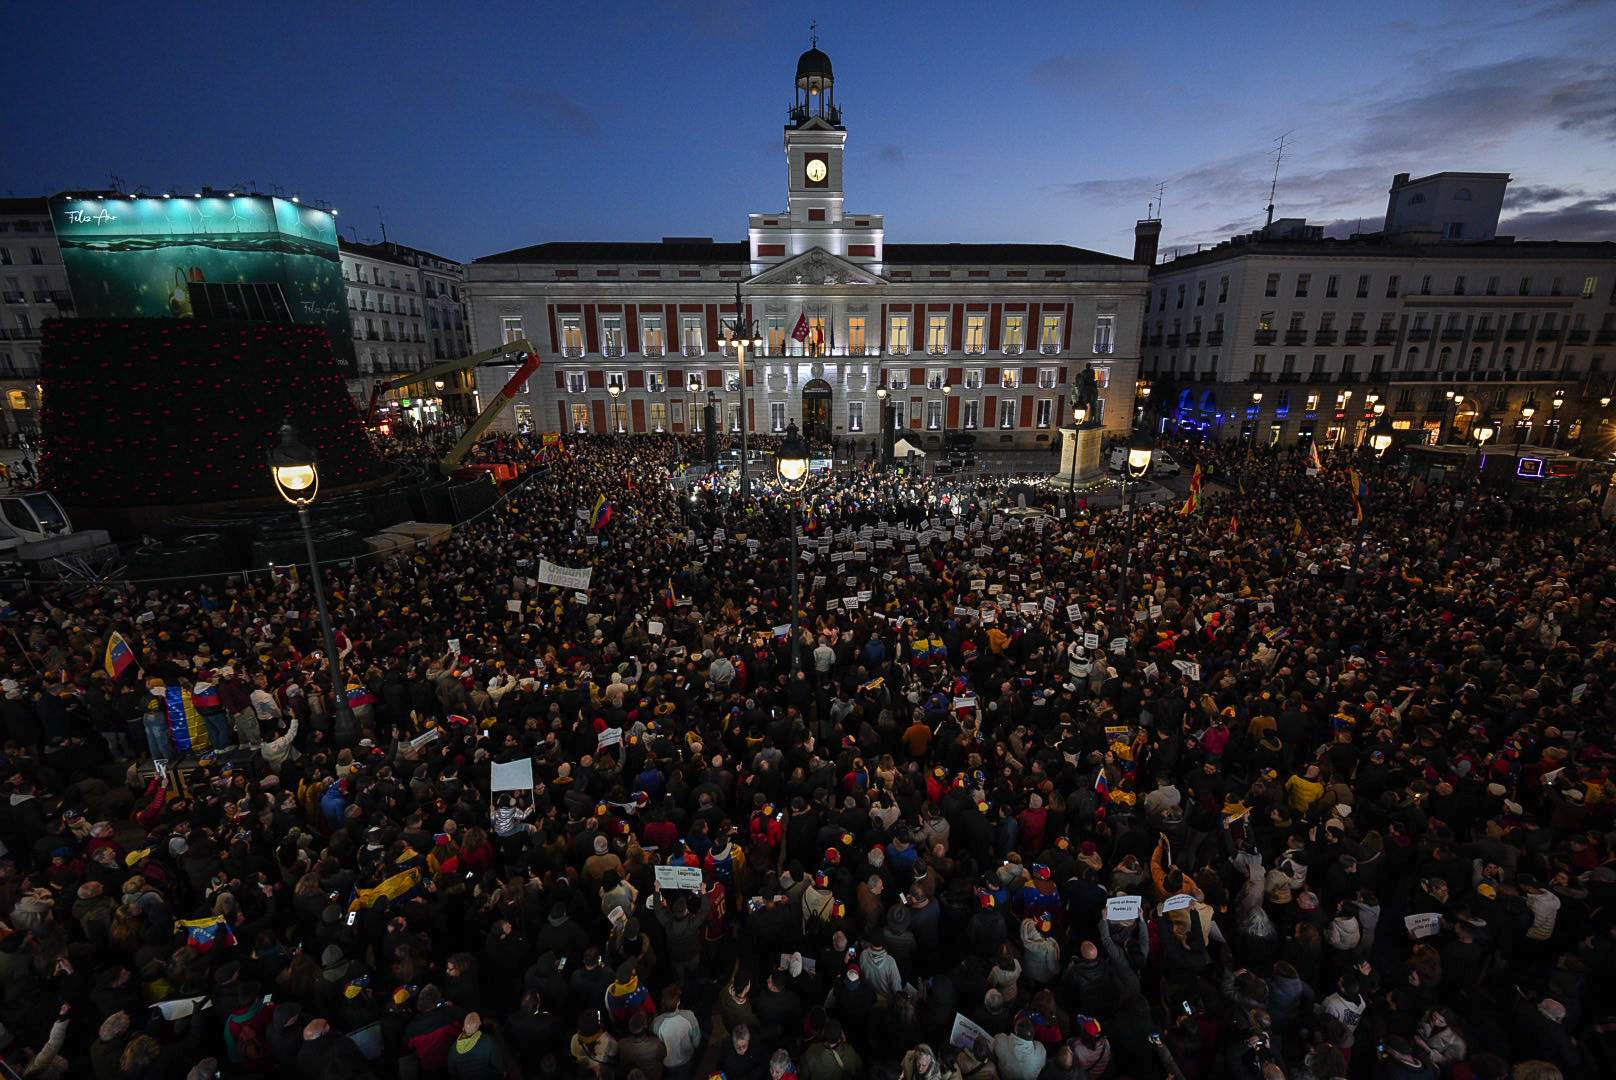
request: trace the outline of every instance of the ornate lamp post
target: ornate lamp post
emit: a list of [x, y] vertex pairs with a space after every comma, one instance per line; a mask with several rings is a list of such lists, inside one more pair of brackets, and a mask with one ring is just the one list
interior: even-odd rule
[[340, 662], [321, 578], [311, 526], [309, 509], [317, 497], [319, 489], [319, 473], [316, 455], [293, 425], [286, 423], [281, 428], [278, 441], [268, 454], [268, 465], [277, 491], [284, 500], [296, 508], [307, 551], [310, 578], [321, 626], [323, 641], [329, 661], [332, 695], [329, 711], [334, 719], [347, 711], [347, 702]]
[[1124, 515], [1125, 529], [1125, 544], [1124, 563], [1118, 587], [1117, 612], [1120, 621], [1126, 609], [1127, 589], [1133, 553], [1133, 519], [1132, 510], [1127, 501], [1129, 478], [1137, 482], [1143, 478], [1149, 469], [1153, 455], [1154, 435], [1143, 423], [1134, 428], [1130, 436], [1125, 463], [1121, 478], [1121, 494], [1119, 506]]
[[749, 420], [747, 413], [747, 385], [745, 361], [748, 348], [757, 354], [762, 352], [764, 343], [756, 323], [746, 320], [739, 283], [736, 284], [736, 319], [724, 326], [725, 344], [734, 349], [739, 377], [738, 383], [741, 439], [740, 476], [740, 494], [743, 501], [749, 497], [749, 467], [747, 447]]
[[805, 489], [808, 470], [808, 448], [794, 422], [789, 424], [782, 442], [775, 455], [775, 467], [780, 487], [787, 493], [789, 506], [791, 597], [790, 673], [794, 683], [799, 668], [798, 645], [800, 602], [798, 535], [800, 524], [800, 494]]

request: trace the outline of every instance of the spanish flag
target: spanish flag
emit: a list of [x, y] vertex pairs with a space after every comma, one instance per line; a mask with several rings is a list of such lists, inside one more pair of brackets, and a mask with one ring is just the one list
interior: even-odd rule
[[592, 531], [598, 532], [610, 522], [614, 512], [613, 507], [603, 495], [598, 496], [590, 516], [590, 526]]
[[104, 666], [109, 676], [115, 680], [120, 678], [135, 665], [135, 656], [127, 641], [118, 632], [114, 631], [109, 635], [104, 654]]
[[1201, 506], [1201, 493], [1202, 473], [1201, 466], [1197, 464], [1191, 479], [1188, 495], [1180, 511], [1181, 516], [1188, 516], [1198, 512]]

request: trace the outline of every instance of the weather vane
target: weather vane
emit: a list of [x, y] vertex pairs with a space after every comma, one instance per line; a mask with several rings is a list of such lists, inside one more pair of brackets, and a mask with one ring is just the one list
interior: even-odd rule
[[811, 43], [811, 47], [817, 48], [817, 20], [812, 20], [810, 24]]

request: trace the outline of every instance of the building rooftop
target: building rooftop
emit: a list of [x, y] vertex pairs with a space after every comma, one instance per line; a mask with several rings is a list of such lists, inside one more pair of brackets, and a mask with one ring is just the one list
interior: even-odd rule
[[1451, 241], [1423, 244], [1388, 237], [1381, 232], [1342, 239], [1327, 238], [1304, 240], [1237, 237], [1200, 251], [1184, 254], [1158, 264], [1153, 270], [1182, 269], [1253, 255], [1353, 258], [1562, 259], [1616, 258], [1616, 241], [1522, 241], [1504, 237], [1475, 242]]
[[459, 265], [459, 261], [420, 249], [388, 241], [381, 244], [362, 243], [348, 240], [339, 236], [339, 248], [343, 251], [378, 260], [413, 266], [417, 264], [408, 260], [410, 256]]
[[[618, 263], [730, 265], [750, 262], [750, 252], [746, 243], [719, 243], [707, 238], [669, 238], [659, 242], [550, 242], [490, 255], [474, 260], [478, 264], [533, 263], [537, 264]], [[906, 244], [888, 243], [883, 247], [886, 264], [985, 265], [1005, 264], [1052, 265], [1127, 265], [1131, 259], [1066, 245], [1050, 244]]]
[[6, 197], [0, 199], [0, 214], [48, 214], [48, 200], [44, 197]]

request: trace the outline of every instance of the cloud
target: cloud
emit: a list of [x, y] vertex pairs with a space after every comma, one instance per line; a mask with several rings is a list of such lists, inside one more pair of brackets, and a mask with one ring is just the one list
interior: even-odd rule
[[877, 153], [878, 160], [886, 164], [903, 165], [908, 161], [907, 153], [901, 145], [890, 143], [879, 146]]
[[1579, 189], [1561, 187], [1553, 185], [1516, 185], [1508, 189], [1503, 204], [1506, 210], [1523, 209], [1582, 196], [1586, 193]]
[[1525, 240], [1557, 240], [1616, 241], [1616, 191], [1604, 195], [1580, 200], [1555, 209], [1528, 211], [1500, 221], [1499, 232]]

